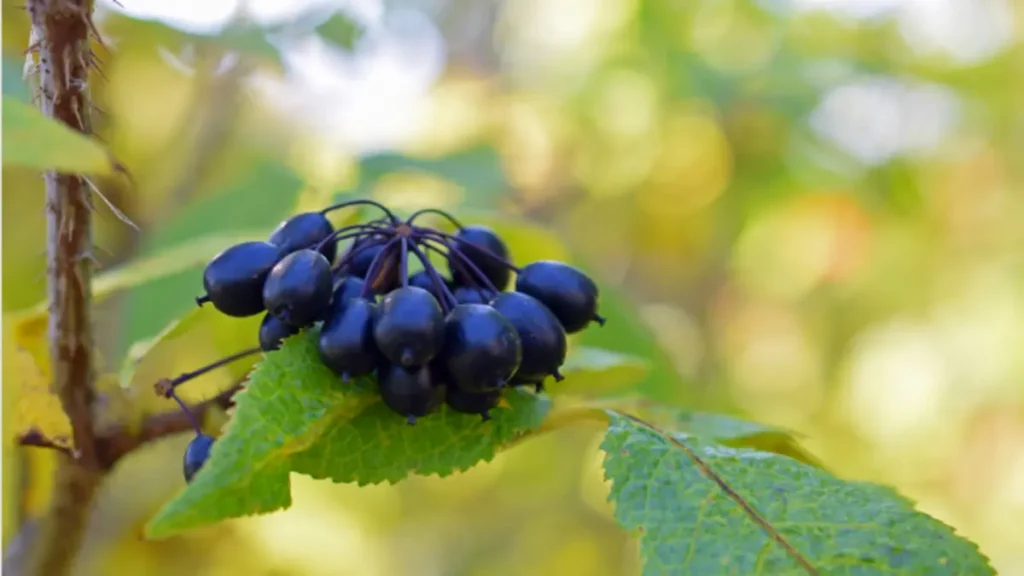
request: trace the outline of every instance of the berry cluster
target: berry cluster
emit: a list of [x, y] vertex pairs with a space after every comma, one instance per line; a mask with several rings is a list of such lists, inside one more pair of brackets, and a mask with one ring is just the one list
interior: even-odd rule
[[[412, 424], [444, 403], [458, 412], [481, 415], [485, 421], [506, 387], [529, 385], [541, 392], [545, 378], [563, 379], [559, 369], [566, 357], [567, 335], [583, 330], [590, 322], [605, 323], [597, 313], [598, 288], [582, 271], [558, 261], [539, 261], [520, 267], [511, 263], [506, 243], [486, 226], [464, 226], [448, 213], [434, 209], [419, 210], [403, 221], [384, 206], [371, 200], [356, 200], [293, 216], [280, 224], [267, 241], [244, 242], [226, 249], [211, 260], [203, 274], [205, 294], [197, 299], [198, 305], [211, 304], [221, 313], [238, 318], [263, 314], [258, 336], [260, 345], [158, 385], [159, 393], [177, 399], [175, 387], [212, 369], [245, 356], [279, 348], [283, 339], [319, 323], [318, 350], [321, 361], [344, 382], [374, 373], [383, 403]], [[326, 216], [333, 210], [356, 205], [370, 205], [382, 210], [383, 218], [335, 229]], [[185, 454], [185, 476], [189, 480], [205, 460], [214, 439], [198, 432]], [[457, 227], [454, 235], [416, 223], [426, 214], [439, 215]], [[445, 262], [443, 269], [430, 262], [431, 253]], [[339, 258], [339, 243], [350, 242]]]

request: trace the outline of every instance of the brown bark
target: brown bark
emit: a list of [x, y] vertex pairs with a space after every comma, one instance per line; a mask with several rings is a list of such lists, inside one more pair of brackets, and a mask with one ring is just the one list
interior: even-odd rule
[[[26, 574], [56, 576], [69, 574], [83, 539], [90, 510], [102, 476], [95, 449], [92, 408], [94, 400], [93, 334], [90, 315], [92, 260], [91, 191], [80, 175], [52, 172], [45, 173], [47, 234], [49, 323], [48, 334], [53, 376], [52, 386], [71, 422], [75, 451], [72, 457], [62, 457], [57, 467], [52, 504], [31, 547]], [[39, 105], [44, 114], [82, 133], [90, 134], [89, 65], [91, 61], [92, 0], [29, 0], [27, 4], [38, 54]]]

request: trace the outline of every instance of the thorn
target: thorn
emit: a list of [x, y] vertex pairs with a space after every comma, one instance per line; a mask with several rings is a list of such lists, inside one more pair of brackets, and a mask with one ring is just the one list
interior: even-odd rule
[[556, 382], [560, 382], [564, 380], [565, 379], [564, 374], [563, 376], [557, 368], [551, 375], [555, 378]]
[[83, 179], [97, 196], [103, 201], [119, 220], [134, 229], [137, 233], [141, 233], [140, 228], [125, 214], [112, 203], [98, 188], [89, 178], [83, 178]]
[[542, 393], [544, 390], [544, 384], [541, 382], [539, 382], [534, 384], [535, 388], [535, 392], [538, 394]]
[[600, 326], [604, 326], [606, 322], [606, 319], [602, 316], [595, 314], [593, 317], [593, 321], [597, 322]]
[[416, 424], [417, 418], [413, 415], [408, 415], [407, 418], [407, 425], [412, 426]]
[[201, 307], [206, 303], [210, 302], [210, 299], [208, 295], [202, 295], [204, 296], [196, 297], [195, 300], [198, 307]]

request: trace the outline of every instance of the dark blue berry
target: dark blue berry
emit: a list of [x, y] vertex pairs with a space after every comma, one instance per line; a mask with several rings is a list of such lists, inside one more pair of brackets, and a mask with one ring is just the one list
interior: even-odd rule
[[459, 286], [454, 290], [453, 295], [457, 304], [485, 304], [489, 302], [493, 295], [489, 290], [475, 287], [465, 286]]
[[233, 317], [246, 317], [255, 315], [265, 310], [262, 294], [264, 284], [271, 270], [279, 261], [277, 246], [265, 242], [254, 241], [241, 243], [224, 250], [213, 258], [205, 268], [203, 276], [203, 283], [206, 294], [199, 302], [210, 301], [219, 312]]
[[[504, 290], [510, 281], [511, 273], [509, 267], [501, 263], [509, 260], [509, 251], [503, 240], [490, 228], [480, 225], [464, 226], [455, 234], [454, 247], [483, 273], [497, 290]], [[481, 282], [464, 261], [456, 256], [449, 256], [449, 267], [454, 283], [458, 285], [469, 286], [477, 285]]]
[[445, 333], [443, 312], [436, 298], [424, 289], [410, 286], [394, 290], [385, 296], [380, 303], [374, 326], [374, 337], [379, 349], [386, 359], [397, 365], [407, 367], [426, 365], [437, 355], [444, 343]]
[[[335, 284], [330, 306], [321, 319], [325, 321], [332, 317], [339, 316], [353, 299], [362, 298], [365, 283], [361, 278], [350, 276], [343, 276], [340, 281]], [[372, 302], [376, 298], [372, 295], [368, 295], [365, 299]]]
[[[363, 278], [366, 282], [372, 284], [373, 291], [379, 294], [387, 293], [401, 285], [400, 266], [400, 248], [396, 245], [387, 246], [387, 240], [377, 237], [365, 238], [354, 243], [350, 251], [360, 250], [352, 260], [346, 265], [345, 270], [349, 275]], [[379, 254], [381, 258], [373, 278], [367, 278], [373, 261]]]
[[259, 341], [261, 349], [267, 352], [279, 349], [284, 339], [298, 333], [299, 329], [290, 325], [286, 324], [268, 312], [262, 320], [259, 330]]
[[443, 359], [449, 383], [467, 392], [477, 393], [500, 389], [514, 375], [522, 359], [521, 342], [514, 326], [492, 307], [480, 304], [463, 304], [455, 306], [445, 321]]
[[[298, 250], [307, 248], [312, 249], [322, 241], [332, 236], [335, 231], [333, 226], [324, 214], [317, 212], [309, 212], [295, 215], [283, 221], [270, 235], [268, 242], [279, 248], [279, 256], [283, 257]], [[320, 252], [326, 257], [329, 262], [333, 262], [337, 252], [337, 240], [331, 239], [320, 248]]]
[[523, 267], [518, 274], [515, 287], [517, 291], [532, 296], [547, 306], [558, 319], [567, 334], [579, 332], [592, 321], [603, 323], [604, 319], [597, 315], [598, 289], [594, 281], [578, 269], [561, 262], [553, 261], [538, 261]]
[[491, 306], [514, 326], [520, 338], [522, 349], [522, 359], [512, 384], [526, 384], [541, 385], [547, 376], [552, 375], [557, 379], [561, 379], [558, 369], [564, 362], [567, 352], [567, 341], [566, 334], [559, 320], [543, 303], [529, 295], [517, 292], [507, 292], [499, 295], [491, 302]]
[[332, 275], [330, 263], [321, 253], [308, 249], [304, 249], [292, 253], [283, 258], [271, 271], [263, 288], [263, 299], [268, 311], [283, 322], [295, 327], [305, 327], [322, 318], [331, 303], [332, 291]]
[[392, 411], [407, 418], [409, 424], [415, 424], [416, 418], [426, 416], [440, 406], [444, 396], [444, 388], [437, 385], [434, 375], [429, 366], [407, 368], [386, 362], [378, 367], [378, 385], [383, 403]]
[[191, 482], [196, 473], [201, 469], [209, 457], [215, 438], [205, 434], [197, 434], [189, 443], [184, 454], [183, 465], [184, 476], [187, 483]]
[[382, 360], [373, 337], [373, 327], [376, 305], [367, 300], [357, 298], [352, 300], [340, 311], [340, 315], [329, 318], [322, 327], [318, 342], [318, 350], [322, 362], [345, 381], [370, 374]]
[[468, 414], [479, 414], [485, 422], [491, 418], [490, 411], [496, 407], [500, 401], [501, 395], [500, 391], [493, 391], [481, 393], [472, 393], [464, 391], [453, 385], [448, 385], [446, 389], [445, 401], [448, 407], [457, 412]]
[[[432, 277], [427, 271], [421, 270], [409, 276], [408, 281], [408, 285], [418, 287], [428, 291], [440, 302], [445, 298], [443, 288], [433, 282]], [[438, 274], [439, 279], [445, 288], [451, 289], [451, 281]]]

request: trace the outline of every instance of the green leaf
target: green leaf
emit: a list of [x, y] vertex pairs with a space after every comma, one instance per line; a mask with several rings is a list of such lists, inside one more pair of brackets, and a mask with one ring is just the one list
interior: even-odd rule
[[[227, 235], [261, 235], [264, 239], [278, 223], [290, 214], [304, 182], [287, 167], [273, 163], [263, 163], [246, 173], [241, 179], [225, 190], [190, 204], [163, 226], [154, 230], [145, 240], [140, 250], [143, 258], [177, 246], [182, 246], [196, 238], [213, 234]], [[140, 286], [130, 292], [124, 304], [124, 323], [116, 353], [122, 356], [134, 342], [152, 337], [172, 320], [195, 308], [194, 298], [202, 293], [202, 269], [208, 259], [193, 261], [193, 265]], [[224, 241], [221, 250], [231, 245], [231, 241]], [[224, 355], [238, 350], [223, 350]]]
[[114, 173], [114, 166], [105, 148], [95, 140], [45, 116], [33, 106], [7, 94], [2, 95], [2, 128], [3, 164], [41, 170], [57, 170], [63, 172], [108, 175]]
[[[584, 397], [595, 397], [608, 395], [627, 390], [646, 376], [649, 370], [649, 364], [644, 359], [603, 349], [585, 346], [572, 346], [572, 352], [560, 370], [566, 379], [561, 382], [550, 383], [545, 389], [553, 395], [572, 395]], [[579, 372], [585, 372], [585, 378], [575, 378], [571, 376]]]
[[[319, 360], [315, 329], [287, 339], [280, 350], [266, 355], [253, 372], [244, 390], [236, 395], [235, 413], [203, 469], [178, 497], [159, 512], [147, 527], [147, 536], [157, 538], [239, 516], [269, 512], [289, 505], [288, 471], [293, 471], [317, 478], [362, 485], [398, 481], [412, 474], [445, 476], [490, 460], [502, 449], [540, 426], [551, 409], [549, 398], [521, 389], [509, 390], [489, 421], [483, 422], [479, 416], [456, 413], [444, 408], [411, 426], [384, 406], [371, 378], [345, 385]], [[593, 351], [574, 362], [573, 374], [565, 380], [582, 379], [607, 371], [615, 354]]]
[[366, 196], [384, 176], [399, 173], [422, 173], [446, 180], [465, 190], [465, 201], [469, 207], [480, 209], [493, 207], [508, 190], [509, 184], [499, 155], [495, 149], [488, 145], [478, 145], [437, 157], [416, 157], [390, 152], [377, 153], [366, 156], [360, 160], [360, 181], [357, 189], [349, 193]]
[[549, 410], [548, 399], [516, 388], [505, 394], [508, 407], [494, 410], [490, 421], [482, 422], [479, 416], [459, 413], [442, 408], [439, 412], [421, 420], [414, 426], [409, 426], [380, 402], [375, 402], [354, 418], [337, 424], [307, 451], [295, 455], [292, 460], [293, 470], [320, 479], [330, 479], [336, 482], [353, 482], [362, 485], [385, 482], [396, 483], [410, 474], [446, 476], [493, 459], [500, 447], [513, 441], [540, 425]]
[[797, 440], [796, 433], [782, 429], [725, 415], [702, 412], [675, 411], [673, 424], [668, 429], [684, 431], [704, 439], [730, 446], [756, 449], [761, 451], [784, 455], [814, 466], [823, 467], [820, 461], [800, 446]]
[[605, 475], [612, 483], [611, 493], [617, 521], [628, 530], [638, 532], [645, 576], [664, 574], [760, 574], [776, 576], [809, 574], [867, 574], [976, 575], [996, 573], [974, 544], [956, 535], [952, 528], [914, 509], [911, 503], [888, 488], [870, 483], [842, 481], [819, 469], [779, 455], [706, 443], [690, 435], [661, 432], [626, 415], [609, 411], [610, 423], [602, 448], [605, 453]]

